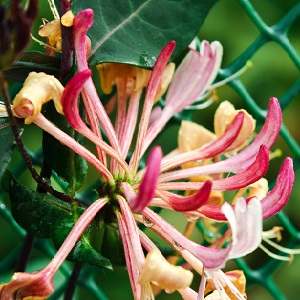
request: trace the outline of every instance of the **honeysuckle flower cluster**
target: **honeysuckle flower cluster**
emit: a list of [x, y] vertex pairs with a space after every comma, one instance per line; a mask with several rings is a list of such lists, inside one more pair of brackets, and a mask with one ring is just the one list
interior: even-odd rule
[[[52, 278], [87, 226], [104, 206], [110, 206], [115, 215], [123, 245], [126, 262], [134, 299], [154, 299], [151, 283], [170, 292], [178, 291], [184, 299], [204, 299], [206, 281], [212, 282], [216, 291], [205, 299], [211, 299], [216, 293], [220, 299], [228, 299], [225, 286], [239, 299], [245, 299], [244, 293], [233, 283], [240, 275], [222, 273], [221, 268], [231, 259], [244, 256], [253, 251], [260, 245], [262, 238], [262, 221], [280, 211], [289, 199], [294, 178], [292, 160], [288, 157], [283, 162], [274, 188], [261, 199], [254, 193], [248, 198], [239, 197], [233, 205], [227, 202], [217, 205], [209, 202], [212, 193], [245, 188], [261, 180], [268, 168], [269, 152], [279, 133], [282, 118], [279, 104], [276, 98], [271, 98], [265, 124], [249, 146], [247, 140], [254, 130], [254, 119], [243, 110], [237, 111], [228, 103], [222, 104], [216, 116], [215, 136], [201, 144], [197, 144], [198, 137], [190, 135], [191, 143], [181, 140], [187, 137], [181, 132], [179, 140], [185, 145], [164, 156], [160, 147], [149, 148], [151, 144], [173, 115], [190, 106], [210, 89], [220, 67], [223, 49], [219, 42], [202, 41], [200, 53], [192, 48], [173, 75], [172, 67], [167, 65], [175, 45], [172, 41], [162, 50], [152, 71], [145, 72], [132, 67], [118, 66], [122, 72], [113, 74], [106, 70], [107, 66], [98, 67], [102, 79], [109, 73], [108, 79], [101, 83], [104, 90], [110, 93], [112, 84], [117, 85], [116, 105], [117, 113], [114, 126], [96, 91], [87, 62], [86, 34], [93, 21], [93, 11], [87, 8], [74, 17], [74, 40], [77, 68], [77, 73], [64, 88], [55, 77], [40, 73], [31, 73], [13, 102], [14, 115], [25, 120], [25, 124], [34, 123], [88, 161], [99, 173], [100, 185], [98, 189], [99, 199], [90, 205], [80, 217], [71, 232], [50, 263], [43, 270], [33, 273], [15, 273], [10, 283], [2, 285], [0, 291], [1, 299], [16, 299], [23, 299], [30, 296], [44, 298], [53, 292]], [[192, 219], [210, 218], [215, 220], [228, 222], [227, 233], [208, 248], [191, 240], [153, 211], [152, 205], [181, 213]], [[59, 114], [63, 114], [71, 126], [95, 145], [95, 153], [91, 152], [55, 126], [41, 112], [42, 105], [52, 99]], [[169, 263], [155, 244], [136, 224], [144, 224], [159, 235], [185, 259], [189, 267], [175, 266]], [[157, 95], [163, 93], [170, 82], [163, 107], [158, 113], [153, 107]], [[193, 273], [188, 269], [193, 269], [202, 276], [198, 292], [189, 287], [193, 279]], [[87, 123], [80, 116], [77, 97], [81, 94], [86, 113]], [[145, 85], [146, 90], [140, 118], [138, 118], [142, 92]], [[150, 150], [145, 168], [140, 163], [146, 151]], [[106, 133], [107, 143], [102, 136], [101, 130]], [[184, 196], [179, 193], [196, 191]], [[219, 175], [225, 173], [229, 175], [223, 178]], [[199, 177], [203, 179], [190, 180]], [[145, 258], [144, 251], [148, 253]]]

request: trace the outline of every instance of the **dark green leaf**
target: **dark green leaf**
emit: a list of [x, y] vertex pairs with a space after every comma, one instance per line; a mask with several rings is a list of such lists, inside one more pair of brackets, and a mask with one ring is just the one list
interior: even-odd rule
[[10, 198], [12, 215], [17, 223], [28, 232], [35, 236], [35, 237], [50, 238], [54, 225], [60, 222], [73, 213], [70, 205], [48, 194], [39, 193], [19, 184], [10, 172], [6, 171], [3, 176], [2, 183], [4, 189], [8, 190]]
[[[61, 179], [69, 183], [68, 192], [69, 195], [74, 196], [76, 190], [80, 188], [85, 179], [87, 172], [87, 163], [82, 157], [78, 155], [70, 149], [62, 144], [57, 140], [50, 135], [44, 131], [43, 138], [43, 145], [44, 157], [47, 163], [58, 175]], [[84, 140], [82, 136], [74, 131], [67, 122], [65, 118], [61, 115], [57, 113], [52, 103], [49, 103], [46, 108], [45, 113], [46, 117], [54, 123], [58, 127], [69, 135], [75, 138], [79, 143], [83, 143]]]
[[[99, 267], [108, 269], [112, 269], [112, 266], [109, 260], [96, 251], [91, 244], [91, 241], [93, 238], [94, 231], [96, 230], [96, 225], [93, 223], [91, 223], [80, 238], [71, 252], [67, 258], [69, 260], [82, 263], [87, 263]], [[75, 213], [71, 215], [66, 218], [61, 222], [57, 223], [55, 227], [52, 235], [52, 239], [57, 250], [62, 244], [74, 226], [76, 222], [84, 210], [81, 208], [77, 208]]]
[[127, 63], [143, 67], [149, 68], [153, 67], [156, 58], [164, 46], [171, 40], [175, 40], [177, 44], [173, 57], [174, 58], [182, 52], [197, 34], [208, 12], [216, 0], [183, 0], [179, 1], [169, 0], [118, 0], [114, 1], [106, 0], [96, 0], [90, 1], [74, 0], [72, 8], [76, 14], [86, 8], [92, 8], [94, 11], [94, 26], [89, 30], [88, 35], [92, 42], [92, 51], [97, 50], [92, 55], [89, 61], [90, 65], [94, 65], [104, 62], [114, 62]]
[[11, 159], [12, 149], [14, 141], [14, 137], [13, 136], [12, 131], [9, 125], [9, 119], [7, 118], [0, 118], [0, 140], [4, 142], [2, 144], [1, 142], [0, 153], [0, 177], [1, 179], [2, 175]]
[[116, 228], [112, 225], [104, 225], [104, 229], [103, 238], [102, 242], [101, 253], [106, 257], [114, 264], [124, 266], [125, 264], [125, 259], [123, 246], [121, 238], [118, 229]]
[[8, 68], [3, 71], [5, 77], [13, 80], [22, 82], [25, 80], [29, 73], [33, 71], [38, 72], [44, 72], [50, 75], [55, 75], [53, 76], [59, 77], [60, 73], [60, 58], [49, 56], [37, 51], [28, 51], [23, 54], [15, 63]]

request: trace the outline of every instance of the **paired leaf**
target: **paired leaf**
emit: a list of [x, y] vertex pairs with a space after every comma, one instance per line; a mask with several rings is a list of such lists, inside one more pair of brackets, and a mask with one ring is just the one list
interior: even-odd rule
[[[85, 159], [78, 155], [70, 149], [62, 144], [48, 133], [44, 132], [43, 135], [43, 145], [44, 157], [47, 163], [58, 175], [61, 179], [69, 183], [68, 190], [68, 195], [74, 196], [76, 190], [80, 188], [84, 181], [86, 177], [87, 171], [87, 163]], [[84, 138], [73, 129], [67, 122], [64, 116], [57, 113], [52, 103], [49, 103], [46, 108], [44, 113], [48, 119], [52, 121], [55, 125], [72, 137], [80, 143], [84, 143]]]
[[11, 158], [12, 150], [14, 142], [14, 138], [9, 123], [9, 119], [7, 118], [0, 118], [0, 140], [3, 141], [0, 148], [0, 178], [1, 178]]
[[92, 54], [89, 60], [90, 65], [95, 65], [104, 62], [113, 62], [126, 63], [142, 67], [149, 68], [153, 67], [154, 63], [162, 48], [171, 40], [175, 40], [177, 45], [172, 57], [175, 58], [184, 50], [197, 34], [208, 12], [217, 0], [183, 0], [179, 1], [169, 0], [118, 0], [114, 1], [106, 0], [98, 0], [88, 1], [74, 0], [72, 3], [72, 9], [76, 14], [86, 8], [91, 8], [94, 12], [94, 23], [88, 34], [92, 42]]

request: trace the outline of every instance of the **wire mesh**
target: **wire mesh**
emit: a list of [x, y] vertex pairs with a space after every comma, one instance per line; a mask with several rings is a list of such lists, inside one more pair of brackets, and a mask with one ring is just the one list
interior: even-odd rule
[[[300, 57], [295, 47], [289, 38], [290, 29], [300, 20], [300, 3], [296, 3], [282, 18], [273, 25], [268, 25], [249, 0], [236, 0], [235, 3], [244, 14], [244, 18], [248, 17], [252, 24], [258, 30], [259, 34], [250, 44], [237, 55], [234, 60], [219, 72], [218, 79], [224, 79], [237, 72], [250, 60], [269, 44], [274, 43], [282, 49], [288, 56], [290, 61], [296, 69], [298, 74], [295, 79], [279, 98], [282, 110], [286, 110], [290, 107], [297, 107], [295, 104], [299, 98], [300, 84], [299, 72], [300, 66]], [[259, 256], [255, 254], [249, 259], [237, 259], [236, 263], [238, 267], [244, 270], [247, 278], [247, 284], [249, 288], [248, 299], [296, 299], [299, 289], [296, 278], [288, 287], [283, 287], [282, 281], [286, 280], [283, 272], [290, 272], [282, 262], [267, 256]], [[114, 277], [89, 266], [83, 266], [78, 281], [79, 290], [75, 295], [76, 300], [85, 297], [89, 299], [117, 299], [114, 293], [106, 296], [106, 292], [117, 284], [119, 290], [125, 289], [120, 295], [126, 295], [126, 288], [128, 289], [128, 298], [130, 298], [129, 282], [122, 270]], [[1, 240], [1, 244], [3, 248], [0, 263], [0, 281], [7, 281], [10, 277], [20, 251], [24, 245], [25, 231], [17, 225], [11, 215], [5, 194], [1, 191], [0, 198], [1, 230], [9, 230], [11, 241]], [[290, 203], [296, 203], [276, 215], [277, 220], [272, 222], [278, 224], [284, 228], [285, 236], [283, 243], [288, 248], [297, 248], [300, 244], [300, 231], [296, 226], [300, 225], [295, 222], [295, 213], [289, 214], [290, 210], [297, 210], [297, 177]], [[242, 104], [261, 124], [264, 120], [266, 115], [265, 104], [261, 105], [261, 100], [250, 91], [241, 79], [235, 79], [227, 83], [239, 96], [243, 100]], [[291, 123], [285, 117], [281, 130], [282, 143], [280, 147], [293, 158], [295, 171], [300, 168], [300, 152], [299, 137], [293, 137]], [[46, 261], [50, 260], [55, 251], [48, 240], [36, 239], [34, 243], [33, 257], [29, 262], [29, 271], [44, 267]], [[62, 299], [68, 280], [72, 273], [72, 263], [66, 262], [62, 266], [59, 273], [55, 279], [56, 291], [49, 299]], [[42, 159], [41, 150], [36, 150], [30, 153], [35, 165], [40, 166]], [[25, 166], [22, 162], [14, 168], [14, 175], [21, 176], [25, 170]], [[300, 261], [296, 259], [289, 268], [295, 270]], [[218, 5], [227, 5], [223, 3], [216, 4], [208, 18], [212, 18], [213, 10], [218, 9]], [[278, 271], [283, 273], [278, 280], [274, 280]], [[258, 72], [264, 72], [257, 64], [254, 69]], [[258, 266], [252, 260], [261, 260]], [[221, 18], [227, 19], [226, 12]], [[174, 300], [177, 296], [167, 296]], [[257, 289], [250, 289], [254, 285]], [[280, 0], [276, 5], [281, 5]], [[163, 294], [159, 299], [164, 299]], [[292, 284], [292, 290], [288, 290]], [[292, 271], [293, 275], [298, 272]], [[286, 278], [293, 278], [291, 275]]]

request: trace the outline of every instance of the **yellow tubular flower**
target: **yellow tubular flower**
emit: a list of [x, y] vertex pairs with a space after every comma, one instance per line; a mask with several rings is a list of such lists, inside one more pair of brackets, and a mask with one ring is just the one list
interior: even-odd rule
[[26, 79], [22, 88], [16, 96], [13, 102], [12, 108], [14, 115], [20, 118], [25, 118], [25, 124], [30, 124], [41, 110], [43, 104], [53, 99], [56, 110], [61, 114], [63, 114], [62, 106], [61, 101], [61, 96], [65, 88], [62, 85], [54, 76], [48, 75], [42, 72], [41, 73], [31, 72]]
[[162, 255], [158, 250], [154, 249], [147, 254], [144, 267], [141, 271], [139, 278], [139, 283], [144, 284], [150, 282], [169, 292], [172, 292], [176, 290], [183, 289], [190, 286], [193, 279], [193, 273], [190, 271], [185, 269], [180, 266], [175, 266], [169, 263]]
[[[117, 78], [126, 78], [134, 81], [128, 81], [127, 87], [132, 90], [136, 91], [143, 88], [147, 86], [152, 71], [134, 66], [126, 64], [116, 63], [104, 63], [96, 66], [99, 75], [100, 81], [100, 85], [103, 93], [108, 94], [112, 93], [113, 87], [117, 83]], [[174, 73], [175, 69], [175, 63], [169, 63], [164, 70], [161, 79], [157, 94], [155, 100], [156, 103], [166, 91], [169, 85]]]
[[104, 63], [96, 66], [99, 75], [100, 81], [100, 85], [103, 93], [108, 94], [112, 92], [113, 85], [116, 85], [116, 78], [126, 78], [130, 79], [131, 78], [135, 80], [135, 83], [130, 87], [134, 90], [138, 90], [136, 89], [142, 88], [146, 85], [150, 77], [151, 71], [144, 69], [138, 68], [134, 66], [125, 64], [117, 63]]

